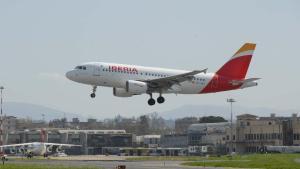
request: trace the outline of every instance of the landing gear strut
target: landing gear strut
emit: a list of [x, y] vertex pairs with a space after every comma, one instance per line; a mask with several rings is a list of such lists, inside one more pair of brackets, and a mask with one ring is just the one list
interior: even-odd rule
[[155, 101], [152, 97], [152, 93], [148, 94], [150, 95], [150, 99], [148, 100], [148, 104], [151, 106], [155, 104]]
[[95, 98], [96, 96], [95, 91], [96, 93], [97, 86], [93, 86], [92, 93], [90, 95], [91, 98]]

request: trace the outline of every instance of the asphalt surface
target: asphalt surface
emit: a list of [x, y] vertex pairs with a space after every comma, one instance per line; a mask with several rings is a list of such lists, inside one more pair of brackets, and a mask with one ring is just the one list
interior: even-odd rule
[[210, 169], [216, 169], [212, 167], [192, 167], [179, 165], [183, 162], [181, 161], [84, 161], [76, 160], [78, 161], [64, 160], [46, 160], [48, 159], [42, 160], [31, 159], [17, 160], [12, 159], [7, 162], [8, 163], [21, 164], [26, 164], [47, 165], [53, 165], [74, 166], [83, 166], [96, 167], [100, 167], [106, 169], [116, 169], [116, 166], [121, 165], [126, 165], [126, 169], [190, 169], [195, 168], [199, 169], [203, 168]]

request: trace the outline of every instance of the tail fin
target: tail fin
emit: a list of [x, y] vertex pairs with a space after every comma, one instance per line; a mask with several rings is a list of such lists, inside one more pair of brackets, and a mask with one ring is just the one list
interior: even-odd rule
[[247, 73], [249, 65], [251, 61], [254, 50], [255, 50], [256, 44], [249, 43], [245, 43], [231, 58], [228, 62], [219, 69], [216, 74], [222, 76], [224, 76], [229, 77], [235, 79], [244, 79]]
[[44, 128], [41, 128], [40, 135], [40, 140], [43, 144], [46, 140], [46, 132]]

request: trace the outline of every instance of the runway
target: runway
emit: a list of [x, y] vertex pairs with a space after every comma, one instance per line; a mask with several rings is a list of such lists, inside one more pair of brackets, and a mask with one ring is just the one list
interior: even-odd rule
[[195, 168], [199, 169], [203, 168], [210, 169], [216, 169], [212, 167], [191, 167], [179, 165], [183, 162], [181, 161], [94, 161], [83, 161], [63, 160], [52, 160], [44, 159], [46, 160], [35, 159], [29, 160], [31, 159], [27, 159], [19, 160], [12, 159], [7, 162], [8, 163], [21, 164], [26, 164], [47, 165], [53, 165], [74, 166], [101, 167], [105, 169], [115, 169], [117, 165], [126, 165], [126, 169], [188, 169]]

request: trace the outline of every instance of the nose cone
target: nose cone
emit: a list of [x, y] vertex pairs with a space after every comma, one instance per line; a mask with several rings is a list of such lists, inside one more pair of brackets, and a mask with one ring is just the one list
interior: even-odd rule
[[75, 76], [73, 71], [68, 71], [66, 74], [66, 76], [68, 79], [73, 81]]

